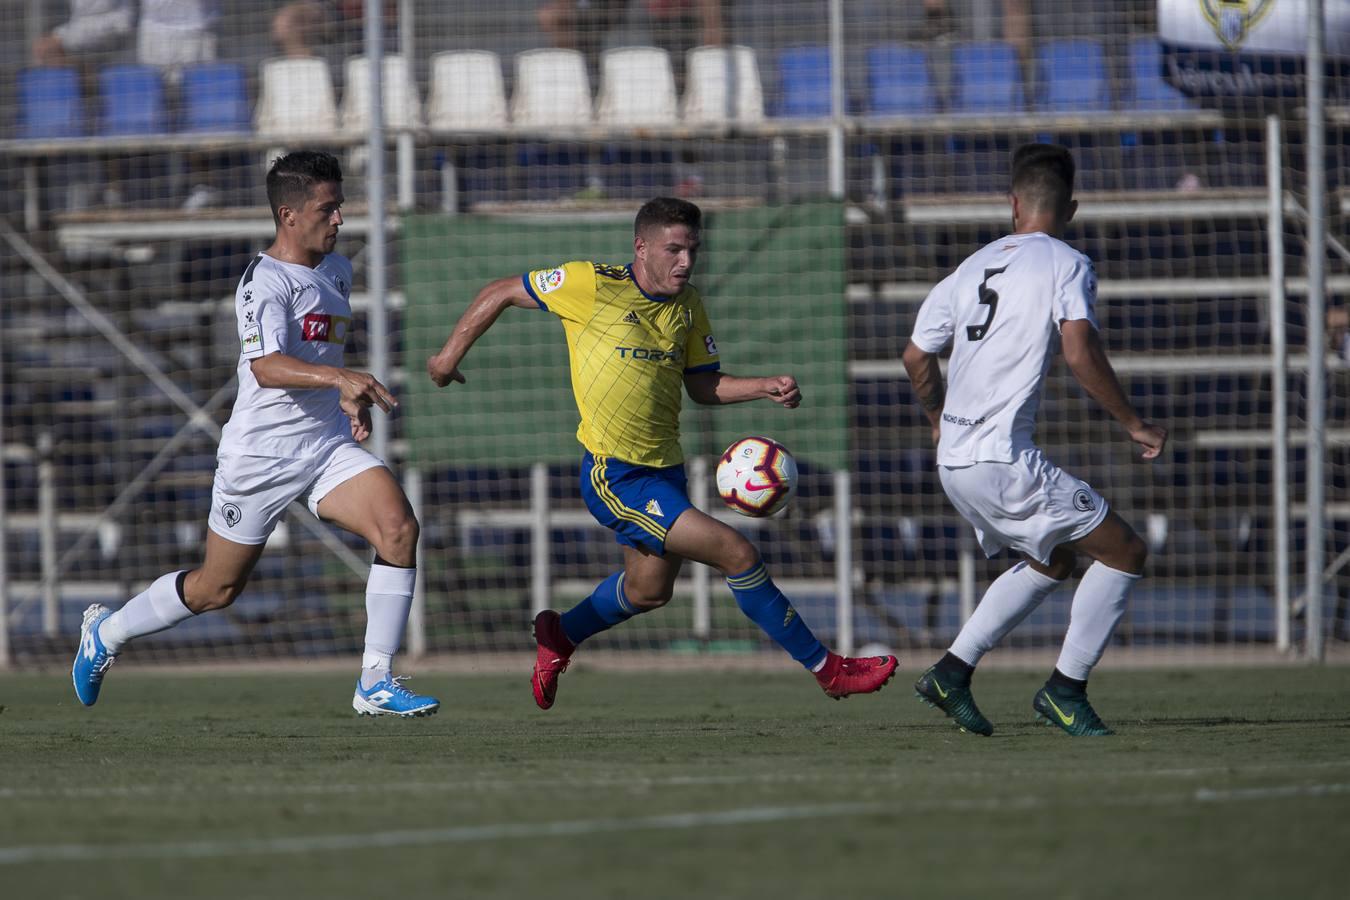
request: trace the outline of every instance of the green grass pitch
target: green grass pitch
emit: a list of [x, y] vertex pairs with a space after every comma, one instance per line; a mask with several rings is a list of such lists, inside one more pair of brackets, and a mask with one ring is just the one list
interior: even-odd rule
[[991, 740], [962, 734], [911, 694], [912, 668], [878, 695], [831, 703], [802, 673], [670, 673], [568, 672], [553, 711], [533, 707], [526, 671], [515, 677], [424, 674], [414, 686], [442, 697], [442, 713], [425, 720], [358, 719], [351, 713], [348, 675], [198, 674], [113, 670], [97, 708], [79, 708], [65, 674], [0, 676], [0, 897], [31, 898], [312, 898], [375, 897], [723, 898], [954, 897], [1120, 898], [1347, 897], [1350, 881], [1350, 667], [1155, 672], [1107, 670], [1093, 678], [1093, 700], [1117, 736], [1077, 740], [1033, 722], [1030, 703], [1039, 675], [991, 670], [976, 678], [976, 697], [999, 731]]

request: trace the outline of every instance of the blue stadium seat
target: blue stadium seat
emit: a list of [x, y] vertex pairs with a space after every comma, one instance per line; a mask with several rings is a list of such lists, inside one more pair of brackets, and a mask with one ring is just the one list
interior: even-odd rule
[[638, 199], [670, 193], [674, 188], [674, 153], [669, 148], [611, 144], [605, 146], [600, 153], [600, 161], [603, 168], [606, 196]]
[[962, 43], [955, 47], [952, 54], [955, 84], [952, 112], [990, 114], [1023, 112], [1025, 108], [1025, 98], [1019, 61], [1013, 46], [1000, 41]]
[[241, 65], [230, 63], [206, 63], [186, 67], [182, 74], [183, 121], [180, 129], [187, 132], [246, 132], [251, 130], [250, 106], [248, 102], [244, 69]]
[[828, 117], [831, 113], [830, 55], [829, 46], [812, 45], [786, 49], [781, 52], [778, 59], [779, 77], [779, 92], [778, 115], [786, 117]]
[[1156, 38], [1148, 36], [1134, 38], [1130, 45], [1130, 89], [1127, 94], [1127, 106], [1135, 110], [1150, 111], [1182, 110], [1194, 107], [1194, 103], [1181, 92], [1163, 79], [1160, 47]]
[[1038, 104], [1043, 111], [1054, 113], [1089, 113], [1104, 112], [1110, 110], [1110, 93], [1102, 49], [1096, 40], [1051, 40], [1041, 46], [1038, 54], [1039, 70], [1041, 83]]
[[20, 110], [19, 137], [23, 139], [41, 139], [79, 137], [85, 134], [84, 113], [77, 72], [72, 68], [39, 67], [22, 70], [19, 76]]
[[103, 69], [99, 78], [102, 97], [102, 113], [99, 126], [100, 134], [110, 136], [157, 134], [167, 131], [163, 85], [159, 72], [155, 67], [139, 65], [114, 65]]
[[937, 113], [938, 105], [930, 72], [927, 51], [920, 47], [901, 44], [884, 44], [870, 48], [867, 54], [869, 87], [868, 104], [870, 113], [874, 115], [921, 115]]
[[525, 172], [525, 187], [531, 197], [538, 199], [553, 199], [576, 194], [587, 187], [588, 171], [591, 164], [591, 149], [581, 144], [531, 142], [520, 145], [517, 151], [517, 165]]
[[[1026, 101], [1020, 64], [1016, 51], [1009, 44], [999, 41], [961, 43], [952, 50], [953, 86], [950, 111], [957, 114], [999, 115], [1025, 112]], [[1005, 189], [1007, 179], [1006, 162], [1013, 147], [1009, 135], [971, 136], [955, 133], [948, 138], [946, 149], [952, 176], [963, 191], [990, 192]]]

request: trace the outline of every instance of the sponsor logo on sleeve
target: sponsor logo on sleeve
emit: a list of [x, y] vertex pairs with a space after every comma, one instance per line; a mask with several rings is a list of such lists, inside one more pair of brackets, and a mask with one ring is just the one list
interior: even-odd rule
[[551, 270], [542, 270], [534, 273], [534, 281], [536, 292], [541, 295], [552, 292], [562, 287], [565, 280], [565, 274], [563, 269], [559, 267]]
[[707, 353], [715, 356], [719, 354], [718, 348], [715, 340], [712, 335], [706, 335], [704, 339]]
[[242, 305], [246, 307], [252, 305], [253, 301], [253, 293], [251, 289], [244, 291]]
[[1082, 512], [1092, 511], [1096, 509], [1095, 501], [1086, 490], [1080, 489], [1074, 493], [1073, 501], [1075, 508]]
[[241, 336], [241, 350], [245, 353], [262, 349], [263, 346], [260, 325], [254, 324], [245, 328]]

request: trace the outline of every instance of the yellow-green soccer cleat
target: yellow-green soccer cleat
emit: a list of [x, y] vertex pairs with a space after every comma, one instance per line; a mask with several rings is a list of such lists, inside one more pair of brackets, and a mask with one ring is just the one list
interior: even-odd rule
[[969, 687], [941, 683], [935, 671], [935, 667], [930, 667], [920, 677], [913, 687], [918, 698], [940, 710], [953, 719], [962, 731], [990, 737], [994, 730], [992, 724], [980, 711], [976, 705]]
[[1072, 736], [1106, 736], [1115, 733], [1104, 724], [1090, 704], [1085, 693], [1077, 696], [1066, 697], [1043, 686], [1034, 696], [1033, 707], [1037, 714], [1037, 720], [1051, 726], [1056, 726]]

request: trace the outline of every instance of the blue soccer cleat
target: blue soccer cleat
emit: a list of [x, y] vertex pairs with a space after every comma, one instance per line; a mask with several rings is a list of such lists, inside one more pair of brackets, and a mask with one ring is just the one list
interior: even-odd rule
[[83, 705], [92, 706], [97, 701], [105, 673], [116, 659], [116, 654], [109, 652], [99, 636], [98, 627], [113, 612], [100, 604], [93, 604], [87, 608], [83, 614], [80, 643], [72, 667], [72, 680], [78, 698]]
[[401, 682], [409, 676], [389, 676], [367, 689], [363, 689], [358, 678], [352, 704], [357, 714], [374, 716], [389, 715], [405, 717], [418, 717], [434, 715], [438, 711], [440, 703], [436, 698], [417, 694], [402, 686]]

